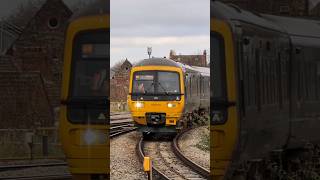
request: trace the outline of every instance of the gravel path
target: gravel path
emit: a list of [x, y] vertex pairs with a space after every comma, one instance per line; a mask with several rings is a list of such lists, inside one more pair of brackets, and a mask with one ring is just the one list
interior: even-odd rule
[[110, 148], [111, 148], [110, 155], [110, 159], [111, 163], [110, 166], [111, 168], [110, 179], [115, 180], [121, 179], [130, 180], [142, 180], [147, 179], [147, 175], [143, 172], [143, 168], [142, 165], [139, 160], [136, 151], [136, 146], [141, 136], [138, 132], [130, 132], [132, 133], [125, 134], [113, 139], [111, 139]]
[[196, 147], [196, 144], [200, 143], [201, 139], [204, 135], [209, 135], [210, 133], [208, 126], [204, 126], [197, 128], [193, 129], [181, 136], [181, 137], [178, 141], [180, 149], [184, 155], [194, 162], [207, 169], [208, 171], [210, 168], [210, 151], [205, 151]]

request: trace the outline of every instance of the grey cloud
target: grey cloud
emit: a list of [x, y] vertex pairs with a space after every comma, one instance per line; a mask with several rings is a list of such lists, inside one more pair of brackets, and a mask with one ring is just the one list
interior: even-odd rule
[[205, 33], [198, 30], [205, 26], [209, 29], [209, 0], [111, 0], [111, 26], [113, 35], [120, 35], [116, 32], [128, 31], [124, 34], [142, 34], [143, 31], [147, 35], [153, 36], [154, 35], [159, 36], [163, 34], [164, 36], [169, 35], [168, 32], [178, 34], [179, 31], [184, 35], [190, 34]]

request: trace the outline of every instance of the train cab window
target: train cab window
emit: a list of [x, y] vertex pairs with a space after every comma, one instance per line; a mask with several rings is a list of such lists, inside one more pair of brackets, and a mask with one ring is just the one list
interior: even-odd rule
[[109, 65], [109, 34], [108, 36], [109, 31], [105, 30], [97, 30], [93, 31], [80, 32], [76, 35], [73, 42], [72, 63], [70, 83], [70, 93], [69, 97], [71, 104], [69, 107], [69, 119], [73, 122], [78, 123], [82, 123], [90, 121], [92, 123], [105, 123], [106, 119], [104, 115], [106, 111], [106, 101], [109, 95], [109, 75], [108, 71]]
[[75, 42], [76, 46], [73, 55], [72, 81], [72, 97], [80, 97], [103, 96], [107, 96], [105, 88], [108, 74], [107, 75], [109, 52], [108, 53], [109, 45], [105, 42], [107, 41], [106, 32], [98, 32], [96, 33], [86, 33], [80, 34], [76, 37]]
[[214, 92], [211, 92], [212, 97], [218, 99], [226, 100], [226, 90], [225, 73], [226, 69], [225, 64], [225, 59], [224, 52], [225, 50], [223, 37], [219, 34], [214, 32], [211, 32], [210, 40], [212, 56], [211, 63], [211, 68], [210, 68], [212, 76], [211, 75], [213, 82], [210, 84], [214, 87], [210, 89]]
[[181, 93], [180, 86], [180, 77], [178, 72], [164, 71], [153, 71], [150, 70], [146, 71], [140, 71], [134, 72], [133, 76], [132, 89], [131, 95], [133, 100], [180, 100]]
[[140, 72], [136, 72], [134, 75], [133, 88], [132, 93], [140, 93], [145, 94], [149, 93], [154, 93], [155, 88], [154, 85], [155, 75], [153, 71], [142, 71]]
[[180, 92], [180, 87], [179, 74], [175, 72], [169, 72], [159, 71], [158, 74], [158, 91], [159, 93], [174, 94], [179, 94]]

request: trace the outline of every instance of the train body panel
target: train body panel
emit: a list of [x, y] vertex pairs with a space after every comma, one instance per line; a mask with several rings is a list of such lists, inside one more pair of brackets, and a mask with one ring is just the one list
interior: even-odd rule
[[[195, 111], [201, 108], [208, 109], [206, 101], [209, 90], [208, 85], [204, 86], [206, 80], [208, 80], [208, 75], [200, 72], [189, 66], [184, 65], [165, 58], [152, 58], [143, 60], [136, 64], [131, 71], [128, 101], [128, 105], [134, 120], [140, 131], [145, 132], [176, 132], [177, 128], [181, 126], [181, 120], [185, 113]], [[207, 90], [201, 89], [207, 87]]]
[[[261, 159], [274, 150], [303, 147], [307, 143], [320, 143], [320, 136], [316, 133], [320, 126], [318, 119], [320, 115], [320, 101], [319, 94], [320, 76], [319, 56], [320, 50], [319, 31], [308, 32], [304, 34], [299, 30], [288, 32], [290, 27], [287, 20], [279, 22], [276, 16], [254, 14], [240, 9], [233, 5], [229, 6], [219, 2], [211, 2], [211, 52], [215, 52], [211, 63], [217, 65], [220, 69], [212, 67], [212, 82], [213, 86], [211, 94], [211, 136], [213, 140], [211, 166], [212, 176], [217, 179], [227, 179], [231, 178], [236, 169], [247, 162], [256, 159]], [[304, 20], [304, 26], [315, 27], [315, 21]], [[228, 84], [228, 73], [234, 73], [234, 84]], [[234, 90], [236, 97], [231, 101], [229, 95], [229, 90]], [[229, 110], [234, 104], [235, 110], [234, 116]], [[234, 56], [228, 59], [229, 52], [234, 50]], [[304, 99], [299, 95], [300, 91], [304, 91]], [[316, 42], [309, 42], [311, 37]]]

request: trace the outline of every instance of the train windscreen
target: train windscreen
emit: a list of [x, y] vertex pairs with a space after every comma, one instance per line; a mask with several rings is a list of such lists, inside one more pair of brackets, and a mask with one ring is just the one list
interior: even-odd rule
[[134, 100], [138, 97], [142, 97], [144, 101], [145, 100], [180, 100], [180, 96], [181, 92], [180, 87], [180, 77], [178, 72], [168, 71], [139, 71], [134, 73], [133, 77], [132, 88], [132, 92], [131, 92], [133, 100]]
[[109, 31], [105, 30], [97, 30], [93, 31], [88, 31], [80, 33], [75, 37], [73, 51], [72, 61], [70, 91], [68, 107], [69, 120], [74, 123], [105, 123], [107, 119], [105, 113], [107, 112], [109, 92], [109, 75], [108, 71], [109, 65]]

